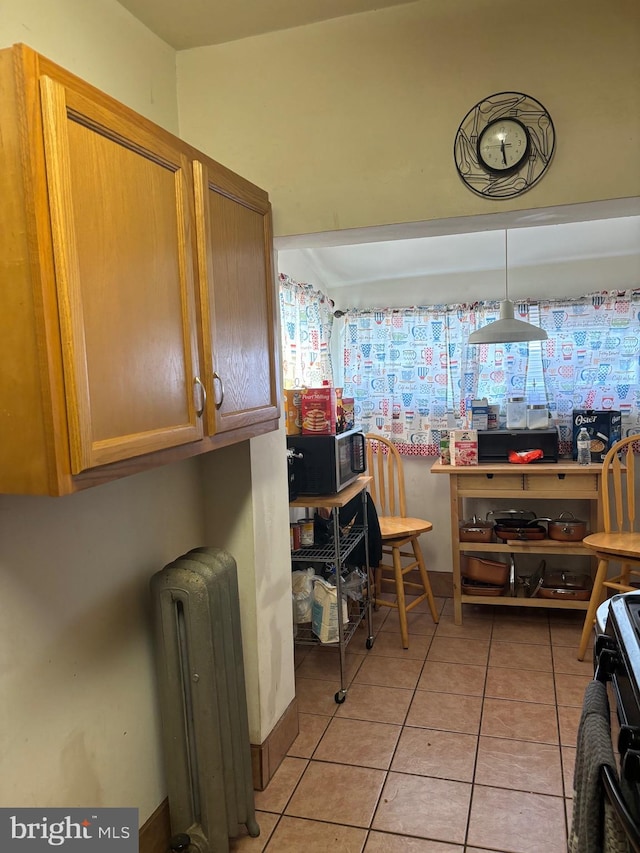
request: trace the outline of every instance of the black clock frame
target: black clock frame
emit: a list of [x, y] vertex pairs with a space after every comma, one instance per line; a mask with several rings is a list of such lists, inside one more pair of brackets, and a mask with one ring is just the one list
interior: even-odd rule
[[[544, 175], [552, 159], [555, 149], [555, 129], [549, 113], [541, 103], [526, 94], [515, 92], [501, 92], [489, 96], [478, 102], [465, 116], [459, 126], [454, 140], [454, 161], [460, 178], [471, 191], [484, 198], [505, 199], [520, 195], [533, 187]], [[514, 169], [496, 170], [489, 168], [479, 157], [478, 142], [485, 129], [499, 119], [508, 119], [518, 121], [527, 131], [529, 149], [527, 155]]]

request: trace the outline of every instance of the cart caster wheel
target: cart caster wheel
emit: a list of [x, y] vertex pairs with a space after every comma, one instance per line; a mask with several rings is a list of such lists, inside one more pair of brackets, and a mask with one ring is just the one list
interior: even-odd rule
[[341, 691], [337, 691], [335, 695], [335, 702], [338, 704], [342, 704], [345, 702], [346, 698], [346, 692]]
[[372, 637], [368, 637], [366, 641], [366, 648], [369, 650], [373, 647], [374, 643], [374, 638]]

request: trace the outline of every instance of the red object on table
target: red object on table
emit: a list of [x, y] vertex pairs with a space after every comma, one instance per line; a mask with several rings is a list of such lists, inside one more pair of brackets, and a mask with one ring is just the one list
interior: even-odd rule
[[508, 457], [509, 463], [514, 463], [525, 464], [543, 458], [545, 453], [540, 449], [533, 449], [535, 450], [523, 451], [509, 451]]

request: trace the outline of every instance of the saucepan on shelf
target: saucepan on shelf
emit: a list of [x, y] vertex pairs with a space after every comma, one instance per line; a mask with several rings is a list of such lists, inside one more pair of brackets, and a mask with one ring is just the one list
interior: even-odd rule
[[473, 542], [488, 542], [492, 541], [494, 525], [493, 521], [484, 521], [475, 516], [470, 520], [461, 522], [459, 529], [459, 537], [460, 541]]
[[[587, 525], [585, 521], [576, 518], [571, 512], [565, 511], [554, 519], [547, 517], [536, 517], [532, 511], [521, 511], [509, 510], [507, 511], [491, 511], [488, 516], [494, 516], [496, 536], [503, 540], [539, 540], [548, 537], [553, 540], [572, 542], [581, 541], [587, 534]], [[546, 528], [542, 525], [542, 521], [546, 524]]]
[[539, 520], [534, 512], [530, 510], [512, 509], [508, 510], [495, 510], [487, 512], [487, 521], [494, 522], [494, 531], [497, 537], [502, 540], [537, 540], [546, 538], [547, 532], [545, 527], [539, 524]]
[[534, 573], [528, 578], [523, 579], [524, 585], [529, 597], [535, 597], [549, 599], [586, 601], [591, 597], [592, 581], [590, 574], [566, 571], [562, 570], [546, 571], [546, 563], [543, 559]]
[[557, 519], [548, 519], [548, 532], [549, 538], [559, 541], [570, 541], [568, 542], [581, 541], [587, 534], [587, 523], [581, 519], [576, 519], [573, 513], [567, 511], [561, 513]]

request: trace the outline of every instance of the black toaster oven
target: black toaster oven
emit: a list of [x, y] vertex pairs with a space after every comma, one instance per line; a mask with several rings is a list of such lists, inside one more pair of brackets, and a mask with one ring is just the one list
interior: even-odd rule
[[508, 455], [510, 451], [543, 450], [543, 457], [537, 462], [557, 462], [559, 455], [559, 438], [557, 429], [534, 430], [530, 429], [514, 430], [502, 429], [478, 430], [478, 462], [483, 463], [509, 462]]

